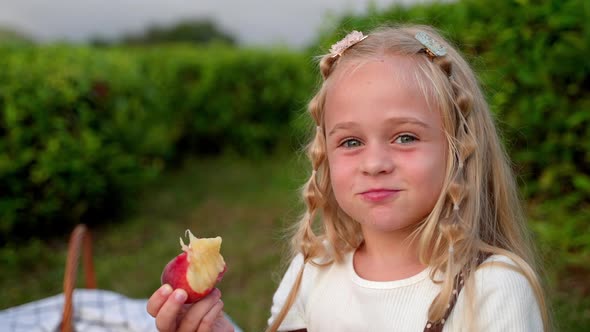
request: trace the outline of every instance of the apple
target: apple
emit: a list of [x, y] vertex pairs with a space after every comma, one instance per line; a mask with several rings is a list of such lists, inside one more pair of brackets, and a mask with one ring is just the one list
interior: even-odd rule
[[180, 237], [180, 242], [183, 252], [170, 261], [165, 267], [161, 276], [161, 283], [171, 285], [174, 289], [181, 288], [187, 292], [188, 297], [185, 303], [192, 303], [196, 302], [210, 293], [221, 279], [226, 271], [226, 265], [224, 260], [220, 253], [220, 249], [222, 241], [221, 237], [209, 238], [197, 238], [188, 229], [186, 232], [189, 237], [189, 243], [187, 246]]

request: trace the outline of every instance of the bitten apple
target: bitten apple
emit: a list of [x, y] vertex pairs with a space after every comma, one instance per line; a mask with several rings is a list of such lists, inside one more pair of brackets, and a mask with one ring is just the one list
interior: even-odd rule
[[174, 289], [179, 288], [183, 289], [187, 292], [188, 297], [185, 303], [193, 303], [204, 297], [212, 291], [214, 287], [222, 278], [226, 270], [226, 265], [223, 258], [220, 253], [220, 248], [222, 241], [221, 237], [209, 238], [197, 238], [188, 229], [186, 232], [189, 237], [189, 243], [187, 247], [184, 243], [181, 237], [180, 242], [183, 252], [169, 262], [165, 267], [162, 274], [161, 279], [162, 284], [169, 283]]

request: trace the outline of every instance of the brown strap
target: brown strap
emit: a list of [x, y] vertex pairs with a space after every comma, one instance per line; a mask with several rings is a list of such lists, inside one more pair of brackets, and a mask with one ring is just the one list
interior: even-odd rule
[[96, 289], [96, 280], [94, 270], [92, 254], [92, 246], [90, 233], [85, 225], [80, 224], [75, 227], [71, 234], [69, 242], [64, 280], [64, 306], [60, 332], [72, 332], [73, 303], [72, 302], [73, 292], [76, 285], [77, 270], [81, 250], [83, 250], [83, 266], [85, 274], [85, 278], [86, 288]]
[[[451, 313], [457, 301], [459, 295], [464, 285], [463, 273], [461, 272], [455, 277], [454, 282], [454, 286], [451, 298], [448, 307], [443, 316], [440, 320], [435, 322], [431, 321], [428, 321], [424, 329], [424, 332], [442, 332], [444, 325]], [[491, 256], [491, 253], [479, 253], [477, 261], [476, 266], [478, 266]]]

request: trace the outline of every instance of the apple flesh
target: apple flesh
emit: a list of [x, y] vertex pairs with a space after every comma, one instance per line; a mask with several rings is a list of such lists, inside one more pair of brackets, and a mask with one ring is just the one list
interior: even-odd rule
[[211, 238], [197, 238], [187, 229], [190, 241], [188, 245], [185, 245], [181, 237], [180, 241], [183, 252], [169, 262], [165, 267], [162, 273], [161, 280], [162, 284], [170, 284], [174, 289], [181, 288], [187, 292], [188, 297], [185, 303], [194, 303], [207, 295], [213, 290], [215, 285], [221, 280], [226, 270], [226, 265], [223, 258], [220, 253], [221, 237]]

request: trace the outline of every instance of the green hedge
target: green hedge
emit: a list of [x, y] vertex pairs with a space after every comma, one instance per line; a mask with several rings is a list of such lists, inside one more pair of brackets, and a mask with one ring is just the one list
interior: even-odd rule
[[[311, 55], [281, 50], [247, 50], [218, 45], [203, 48], [185, 45], [105, 49], [54, 45], [41, 47], [26, 46], [0, 48], [0, 242], [15, 233], [29, 234], [35, 229], [41, 232], [81, 221], [103, 220], [119, 210], [119, 202], [172, 161], [189, 153], [215, 153], [229, 149], [251, 155], [268, 153], [295, 130], [300, 138], [304, 127], [296, 116], [305, 105], [315, 78]], [[410, 22], [431, 24], [439, 28], [456, 43], [475, 67], [504, 133], [526, 199], [534, 208], [531, 214], [540, 233], [558, 232], [560, 213], [579, 213], [588, 217], [590, 195], [590, 111], [589, 84], [590, 62], [586, 61], [590, 45], [590, 4], [581, 0], [549, 1], [523, 1], [466, 0], [453, 3], [432, 3], [370, 12], [366, 15], [342, 17], [335, 28], [321, 34], [311, 54], [320, 54], [350, 29], [366, 30], [383, 23]], [[569, 229], [577, 237], [566, 245], [586, 257], [588, 226], [575, 222]]]
[[121, 203], [128, 204], [134, 202], [129, 196], [170, 162], [187, 153], [212, 153], [229, 149], [246, 154], [267, 153], [273, 150], [278, 142], [283, 142], [295, 112], [304, 106], [311, 80], [309, 62], [299, 54], [278, 50], [246, 50], [217, 45], [205, 48], [183, 45], [170, 45], [163, 47], [102, 49], [61, 45], [39, 47], [0, 47], [0, 211], [0, 244], [17, 235], [40, 234], [67, 229], [77, 222], [103, 222], [122, 210]]

